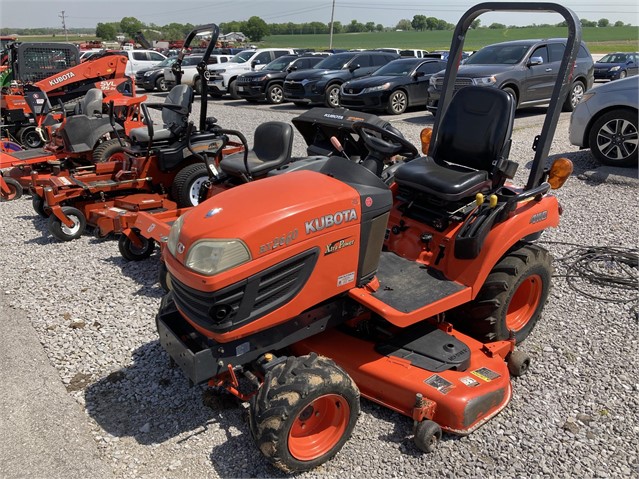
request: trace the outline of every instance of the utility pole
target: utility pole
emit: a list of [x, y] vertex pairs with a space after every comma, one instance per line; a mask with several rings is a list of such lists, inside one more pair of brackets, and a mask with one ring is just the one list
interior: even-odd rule
[[65, 19], [65, 11], [61, 11], [61, 13], [59, 16], [62, 20], [62, 26], [64, 31], [65, 37], [65, 41], [69, 42], [68, 41], [68, 33], [66, 28]]
[[329, 45], [329, 49], [332, 49], [333, 39], [333, 28], [334, 18], [335, 4], [335, 0], [333, 0], [332, 3], [332, 8], [330, 26], [330, 34]]

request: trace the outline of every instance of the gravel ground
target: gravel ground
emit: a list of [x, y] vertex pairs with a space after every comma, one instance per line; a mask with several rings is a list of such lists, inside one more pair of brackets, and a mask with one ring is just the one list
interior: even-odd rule
[[[121, 258], [115, 241], [101, 241], [87, 235], [71, 243], [58, 243], [48, 233], [45, 221], [34, 215], [29, 198], [0, 205], [0, 287], [10, 299], [10, 306], [26, 311], [50, 359], [73, 398], [83, 406], [101, 455], [117, 477], [281, 477], [282, 473], [268, 465], [254, 446], [240, 407], [223, 404], [200, 387], [190, 387], [179, 369], [169, 369], [168, 358], [158, 343], [153, 320], [161, 295], [157, 279], [158, 257], [131, 264]], [[412, 445], [410, 420], [365, 400], [352, 438], [332, 461], [299, 477], [417, 477], [425, 474], [431, 477], [628, 477], [639, 474], [639, 374], [635, 366], [639, 348], [637, 316], [629, 304], [616, 304], [593, 299], [572, 291], [564, 278], [557, 277], [541, 320], [522, 348], [534, 358], [531, 373], [515, 380], [512, 403], [501, 414], [465, 439], [446, 435], [436, 452], [424, 456]], [[587, 152], [579, 152], [568, 143], [568, 114], [560, 119], [552, 154], [565, 154], [575, 162], [575, 174], [557, 194], [564, 209], [560, 227], [545, 234], [544, 240], [588, 245], [636, 247], [637, 236], [637, 170], [628, 170], [619, 182], [585, 179], [597, 165]], [[290, 106], [249, 105], [244, 102], [210, 101], [208, 110], [223, 126], [249, 133], [261, 122], [273, 119], [288, 121], [305, 110]], [[532, 156], [531, 143], [543, 119], [544, 108], [521, 111], [517, 116], [511, 159], [519, 162], [518, 180], [526, 178]], [[433, 119], [428, 113], [412, 112], [391, 120], [408, 138], [417, 144], [421, 128]], [[603, 287], [594, 287], [593, 293], [614, 299], [618, 294]], [[303, 155], [306, 146], [298, 134], [293, 153]], [[549, 243], [552, 254], [562, 256], [567, 247]], [[192, 118], [199, 118], [197, 104]]]

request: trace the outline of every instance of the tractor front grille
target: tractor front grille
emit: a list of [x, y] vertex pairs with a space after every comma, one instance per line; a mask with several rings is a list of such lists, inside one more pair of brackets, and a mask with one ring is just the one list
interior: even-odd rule
[[194, 289], [180, 282], [172, 275], [171, 280], [175, 301], [179, 309], [191, 320], [206, 329], [216, 333], [221, 333], [236, 329], [270, 312], [289, 301], [300, 291], [310, 276], [319, 255], [319, 250], [315, 248], [289, 258], [283, 262], [262, 271], [244, 280], [214, 292], [206, 292]]

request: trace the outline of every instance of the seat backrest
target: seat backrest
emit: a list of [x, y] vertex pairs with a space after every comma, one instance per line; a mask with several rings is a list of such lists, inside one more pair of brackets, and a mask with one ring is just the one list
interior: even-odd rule
[[432, 154], [433, 159], [439, 163], [446, 162], [492, 173], [497, 162], [508, 154], [514, 119], [515, 105], [511, 95], [499, 89], [490, 87], [469, 86], [459, 90], [453, 98], [440, 125], [436, 144]]
[[165, 126], [166, 127], [172, 130], [186, 126], [189, 114], [191, 111], [194, 95], [193, 89], [188, 85], [176, 85], [171, 90], [167, 96], [164, 103], [169, 104], [177, 105], [185, 108], [187, 113], [185, 114], [180, 113], [167, 108], [162, 108], [162, 119]]
[[277, 121], [270, 121], [260, 124], [255, 130], [253, 151], [259, 160], [263, 162], [268, 162], [276, 160], [284, 161], [291, 156], [293, 141], [293, 128], [291, 124]]
[[103, 91], [97, 88], [93, 88], [88, 90], [84, 97], [80, 100], [79, 105], [79, 113], [89, 116], [102, 113], [103, 101]]

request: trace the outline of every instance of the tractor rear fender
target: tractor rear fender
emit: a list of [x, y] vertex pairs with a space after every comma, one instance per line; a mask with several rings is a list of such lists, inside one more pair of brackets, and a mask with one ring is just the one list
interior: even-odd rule
[[445, 251], [444, 258], [440, 266], [448, 278], [471, 287], [473, 299], [476, 296], [491, 270], [510, 249], [524, 239], [551, 227], [556, 227], [559, 222], [559, 204], [555, 196], [545, 196], [539, 201], [533, 199], [519, 203], [516, 208], [506, 220], [494, 226], [488, 235], [478, 256], [473, 259], [456, 259], [453, 253], [454, 247], [454, 238], [449, 244], [439, 245], [440, 249], [444, 245]]

